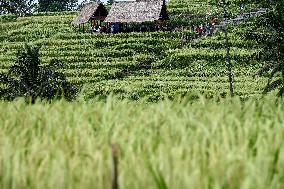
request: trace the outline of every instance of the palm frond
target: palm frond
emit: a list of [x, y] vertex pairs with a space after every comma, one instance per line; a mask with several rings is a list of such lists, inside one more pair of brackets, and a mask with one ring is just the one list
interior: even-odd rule
[[272, 82], [269, 82], [264, 89], [263, 93], [266, 94], [278, 88], [280, 88], [278, 87], [284, 84], [283, 81], [283, 79], [281, 78], [279, 79], [278, 79]]
[[277, 94], [279, 97], [283, 97], [284, 95], [284, 86], [282, 86], [279, 90]]
[[17, 61], [14, 66], [10, 67], [8, 73], [0, 75], [0, 83], [2, 84], [3, 88], [0, 93], [0, 98], [4, 98], [10, 100], [14, 99], [21, 96], [26, 98], [30, 102], [35, 102], [36, 98], [44, 98], [50, 100], [54, 98], [60, 98], [64, 97], [68, 100], [73, 100], [76, 96], [77, 91], [77, 87], [68, 82], [64, 74], [59, 71], [60, 68], [63, 68], [63, 63], [58, 60], [52, 60], [50, 64], [46, 66], [41, 66], [39, 56], [39, 46], [30, 46], [26, 45], [24, 49], [21, 49], [18, 53]]

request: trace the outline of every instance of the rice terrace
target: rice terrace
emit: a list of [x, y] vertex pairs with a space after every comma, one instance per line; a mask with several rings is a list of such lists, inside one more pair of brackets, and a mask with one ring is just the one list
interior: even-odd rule
[[284, 189], [284, 25], [284, 1], [279, 0], [91, 0], [0, 0], [0, 189], [150, 189]]

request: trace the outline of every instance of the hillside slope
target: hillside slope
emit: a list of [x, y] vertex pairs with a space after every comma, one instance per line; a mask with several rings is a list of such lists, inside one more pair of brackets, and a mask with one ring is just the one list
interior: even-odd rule
[[[69, 24], [75, 16], [75, 13], [43, 15], [7, 20], [1, 19], [0, 28], [0, 72], [5, 72], [15, 61], [17, 50], [22, 47], [24, 43], [31, 43], [41, 45], [41, 59], [45, 63], [56, 57], [66, 63], [64, 71], [72, 82], [84, 87], [84, 97], [89, 98], [99, 94], [103, 96], [113, 93], [124, 98], [137, 99], [147, 97], [151, 102], [167, 97], [173, 97], [177, 95], [185, 95], [189, 93], [202, 93], [209, 96], [224, 95], [228, 93], [228, 88], [224, 58], [225, 54], [223, 34], [219, 32], [213, 37], [209, 37], [189, 42], [185, 45], [181, 45], [181, 37], [185, 35], [192, 36], [192, 32], [188, 31], [180, 32], [129, 33], [116, 35], [108, 34], [93, 35], [86, 33], [80, 33]], [[236, 83], [236, 94], [245, 97], [259, 95], [265, 82], [265, 78], [254, 78], [255, 71], [260, 67], [260, 63], [252, 62], [250, 58], [258, 50], [253, 47], [253, 42], [244, 41], [241, 27], [234, 29], [230, 35], [232, 42], [232, 54]], [[178, 17], [181, 11], [185, 14], [192, 15], [199, 15], [209, 7], [202, 1], [191, 1], [195, 6], [184, 5], [185, 1], [171, 0], [169, 6], [169, 10], [173, 19]], [[192, 19], [197, 22], [201, 21]]]

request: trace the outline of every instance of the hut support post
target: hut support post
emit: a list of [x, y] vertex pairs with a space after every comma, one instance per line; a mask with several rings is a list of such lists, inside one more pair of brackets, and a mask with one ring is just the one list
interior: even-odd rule
[[[233, 97], [234, 95], [234, 78], [232, 68], [231, 58], [230, 53], [230, 47], [228, 33], [228, 28], [226, 23], [224, 27], [225, 39], [226, 53], [226, 62], [228, 74], [229, 83], [230, 91], [230, 96]], [[222, 3], [223, 3], [224, 15], [225, 23], [228, 19], [228, 13], [225, 0], [223, 0]]]

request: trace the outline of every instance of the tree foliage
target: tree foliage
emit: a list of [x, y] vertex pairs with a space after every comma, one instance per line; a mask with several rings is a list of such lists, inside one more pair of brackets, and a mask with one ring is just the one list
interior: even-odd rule
[[248, 33], [248, 37], [253, 39], [257, 41], [262, 50], [258, 55], [258, 59], [265, 61], [264, 68], [259, 73], [268, 75], [269, 79], [267, 84], [264, 90], [264, 94], [274, 90], [278, 90], [278, 95], [283, 97], [284, 93], [284, 13], [283, 15], [284, 9], [284, 1], [271, 1], [261, 1], [262, 6], [269, 7], [269, 12], [262, 17], [259, 18], [256, 23], [256, 27]]
[[36, 3], [35, 0], [0, 0], [0, 14], [5, 14], [9, 13], [13, 14], [17, 14], [21, 16], [26, 16], [24, 15], [30, 14], [33, 12], [36, 7]]
[[63, 11], [67, 11], [74, 10], [74, 9], [77, 5], [78, 0], [39, 0], [38, 3], [38, 11], [43, 12], [52, 12]]
[[39, 52], [40, 47], [36, 46], [30, 46], [26, 45], [25, 48], [19, 51], [17, 56], [17, 60], [14, 66], [9, 69], [8, 73], [0, 75], [0, 98], [7, 100], [13, 100], [18, 97], [23, 97], [30, 102], [34, 102], [38, 98], [50, 100], [54, 99], [55, 97], [60, 98], [62, 97], [68, 100], [71, 100], [75, 98], [77, 92], [77, 88], [67, 81], [63, 73], [62, 73], [57, 70], [63, 67], [63, 63], [58, 60], [53, 60], [47, 65], [40, 65]]
[[256, 41], [260, 49], [263, 49], [257, 55], [257, 59], [260, 61], [264, 61], [265, 63], [264, 67], [260, 70], [259, 74], [268, 76], [268, 82], [263, 92], [265, 94], [274, 90], [278, 90], [278, 95], [283, 97], [284, 93], [284, 13], [284, 1], [276, 0], [254, 0], [250, 1], [246, 0], [211, 0], [211, 4], [217, 4], [219, 5], [225, 2], [227, 7], [230, 9], [233, 7], [237, 7], [242, 4], [246, 4], [253, 3], [256, 7], [267, 8], [268, 12], [262, 16], [256, 19], [253, 26], [248, 30], [247, 35], [247, 39], [252, 39]]

